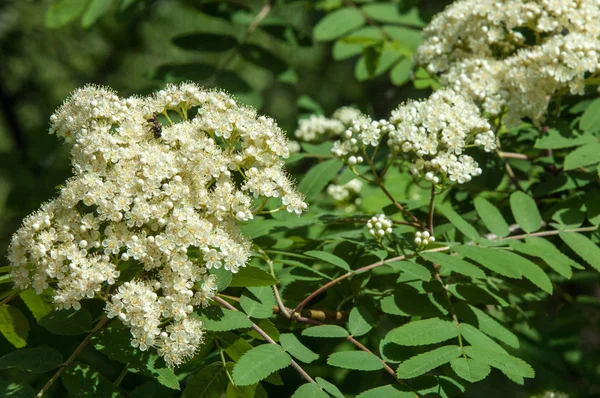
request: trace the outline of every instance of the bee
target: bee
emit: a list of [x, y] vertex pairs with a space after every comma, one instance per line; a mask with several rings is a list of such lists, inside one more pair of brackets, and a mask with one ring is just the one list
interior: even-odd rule
[[152, 115], [151, 117], [147, 119], [147, 121], [150, 125], [150, 130], [153, 134], [155, 139], [160, 139], [162, 136], [162, 126], [158, 119], [157, 119], [156, 115]]

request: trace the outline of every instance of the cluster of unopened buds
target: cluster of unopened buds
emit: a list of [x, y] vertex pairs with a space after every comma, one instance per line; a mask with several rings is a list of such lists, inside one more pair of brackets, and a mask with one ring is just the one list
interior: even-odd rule
[[417, 249], [422, 249], [426, 247], [429, 243], [431, 243], [435, 242], [435, 237], [431, 235], [428, 231], [424, 231], [422, 232], [418, 231], [415, 233], [415, 237], [414, 242], [417, 247]]
[[393, 234], [392, 225], [393, 225], [391, 220], [383, 214], [373, 217], [367, 222], [367, 226], [369, 230], [369, 234], [379, 241], [383, 239], [384, 236], [389, 236]]

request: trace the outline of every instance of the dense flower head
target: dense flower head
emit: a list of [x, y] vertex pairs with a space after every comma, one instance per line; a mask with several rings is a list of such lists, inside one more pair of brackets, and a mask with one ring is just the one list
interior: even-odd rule
[[[12, 239], [9, 254], [15, 285], [22, 289], [32, 286], [39, 293], [50, 285], [57, 308], [81, 308], [80, 299], [96, 297], [107, 285], [120, 285], [108, 299], [106, 310], [109, 317], [117, 317], [131, 328], [133, 346], [143, 349], [156, 346], [169, 365], [177, 365], [193, 354], [202, 340], [201, 322], [191, 316], [197, 307], [206, 305], [216, 292], [216, 279], [206, 270], [221, 267], [233, 273], [245, 265], [250, 255], [250, 241], [239, 232], [237, 222], [250, 220], [266, 199], [280, 197], [287, 211], [300, 214], [307, 206], [284, 171], [282, 158], [289, 156], [287, 141], [273, 120], [256, 114], [254, 109], [237, 104], [233, 98], [221, 91], [204, 90], [193, 84], [170, 85], [150, 97], [121, 98], [109, 89], [92, 86], [77, 90], [51, 118], [51, 132], [70, 143], [74, 176], [67, 181], [57, 197], [26, 218]], [[118, 281], [122, 270], [133, 268], [136, 277], [129, 281]]]
[[327, 192], [333, 199], [336, 207], [341, 208], [346, 212], [349, 213], [356, 211], [361, 202], [359, 195], [363, 185], [363, 182], [359, 179], [355, 178], [344, 184], [339, 185], [337, 184], [330, 184], [327, 188]]
[[429, 72], [441, 76], [442, 84], [471, 97], [484, 110], [493, 115], [506, 114], [506, 124], [516, 124], [525, 117], [537, 123], [544, 120], [549, 100], [552, 96], [565, 93], [582, 94], [587, 78], [595, 76], [600, 68], [600, 0], [510, 0], [503, 2], [488, 0], [462, 0], [454, 3], [435, 17], [424, 31], [425, 40], [417, 52], [417, 62], [426, 67]]
[[389, 120], [373, 121], [365, 116], [355, 120], [354, 124], [342, 135], [342, 140], [335, 142], [331, 152], [336, 156], [342, 158], [351, 166], [362, 162], [363, 157], [358, 155], [369, 146], [377, 146], [381, 142], [386, 142], [392, 153], [394, 159], [402, 157], [410, 162], [410, 168], [412, 173], [436, 184], [447, 182], [464, 183], [481, 174], [481, 170], [472, 157], [464, 153], [465, 148], [478, 145], [488, 152], [496, 148], [495, 135], [490, 129], [490, 125], [482, 116], [473, 102], [451, 90], [446, 89], [438, 91], [425, 100], [406, 103], [393, 111]]
[[383, 237], [392, 235], [393, 233], [392, 227], [393, 223], [388, 217], [383, 214], [378, 215], [370, 218], [367, 223], [367, 227], [370, 235], [379, 241], [383, 239]]
[[330, 119], [322, 115], [312, 115], [305, 119], [299, 120], [299, 125], [294, 134], [297, 139], [304, 142], [310, 142], [315, 143], [337, 137], [357, 119], [361, 115], [360, 111], [352, 107], [341, 107], [334, 112]]

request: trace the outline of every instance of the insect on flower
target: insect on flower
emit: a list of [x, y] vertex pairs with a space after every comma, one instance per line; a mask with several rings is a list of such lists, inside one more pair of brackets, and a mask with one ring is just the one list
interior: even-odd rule
[[155, 114], [151, 116], [151, 117], [147, 119], [147, 122], [151, 124], [150, 129], [150, 130], [153, 134], [155, 139], [158, 139], [162, 137], [162, 126]]

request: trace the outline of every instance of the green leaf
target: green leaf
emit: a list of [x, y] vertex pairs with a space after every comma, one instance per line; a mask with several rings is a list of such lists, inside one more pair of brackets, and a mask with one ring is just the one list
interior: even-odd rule
[[324, 379], [319, 377], [314, 378], [320, 386], [326, 391], [330, 394], [337, 398], [345, 398], [343, 394], [341, 392], [335, 385]]
[[238, 272], [234, 274], [231, 282], [229, 286], [232, 287], [250, 287], [271, 286], [277, 284], [277, 279], [275, 278], [269, 273], [259, 268], [251, 266], [247, 266], [245, 267], [241, 267]]
[[496, 351], [502, 353], [506, 353], [506, 350], [492, 339], [475, 327], [469, 324], [465, 323], [461, 323], [459, 326], [459, 330], [462, 337], [473, 346], [480, 347], [493, 351]]
[[273, 344], [264, 344], [253, 348], [242, 356], [233, 369], [232, 376], [236, 385], [244, 386], [254, 384], [264, 379], [273, 373], [288, 366], [291, 362], [291, 358], [279, 345]]
[[422, 27], [427, 24], [421, 20], [419, 16], [419, 11], [417, 7], [412, 7], [406, 12], [400, 13], [400, 6], [392, 2], [387, 2], [389, 3], [369, 4], [362, 7], [363, 11], [371, 18], [376, 21], [386, 23], [408, 25], [406, 26]]
[[452, 250], [475, 261], [481, 265], [501, 275], [513, 278], [521, 278], [522, 275], [521, 270], [516, 267], [513, 263], [515, 257], [522, 258], [517, 255], [499, 249], [479, 247], [480, 246], [461, 245], [463, 246], [453, 246]]
[[390, 398], [418, 398], [419, 396], [413, 392], [406, 391], [402, 391], [398, 389], [400, 387], [393, 385], [387, 385], [368, 390], [363, 392], [359, 394], [356, 398], [383, 398], [381, 397]]
[[414, 378], [445, 364], [458, 357], [461, 355], [461, 347], [453, 345], [436, 348], [436, 349], [415, 356], [401, 363], [397, 369], [397, 376], [402, 379]]
[[37, 394], [29, 385], [12, 382], [0, 379], [0, 396], [8, 398], [32, 398]]
[[560, 232], [559, 235], [562, 240], [578, 255], [591, 266], [600, 272], [600, 249], [597, 244], [594, 243], [589, 239], [583, 235], [575, 232]]
[[473, 346], [464, 347], [464, 351], [469, 357], [487, 364], [504, 372], [517, 375], [521, 377], [530, 378], [534, 377], [535, 373], [532, 367], [524, 361], [508, 354]]
[[530, 233], [534, 232], [540, 229], [542, 225], [542, 219], [535, 202], [530, 196], [520, 191], [515, 191], [510, 198], [510, 204], [513, 215], [517, 223], [525, 232]]
[[593, 135], [589, 134], [578, 136], [572, 135], [574, 136], [565, 137], [558, 129], [550, 129], [547, 134], [544, 135], [537, 139], [534, 147], [538, 149], [559, 149], [573, 147], [588, 144], [597, 143], [597, 139]]
[[217, 306], [212, 306], [202, 311], [201, 319], [206, 330], [211, 331], [225, 331], [252, 327], [252, 322], [248, 319], [247, 315], [242, 312], [221, 308]]
[[269, 318], [273, 313], [273, 308], [276, 304], [275, 297], [273, 291], [270, 287], [247, 287], [248, 292], [244, 292], [240, 298], [240, 305], [247, 315], [255, 318], [262, 319]]
[[599, 131], [600, 131], [600, 99], [595, 99], [586, 109], [583, 114], [579, 122], [579, 127], [584, 131], [593, 133]]
[[479, 239], [479, 234], [473, 226], [457, 213], [448, 205], [438, 206], [438, 208], [449, 221], [453, 225], [466, 237], [471, 240], [476, 241]]
[[343, 165], [342, 161], [338, 159], [330, 159], [311, 168], [310, 169], [301, 180], [298, 186], [299, 191], [305, 194], [307, 203], [313, 202], [324, 189], [327, 185], [337, 174], [340, 169]]
[[19, 295], [33, 315], [37, 322], [42, 318], [47, 315], [51, 312], [53, 308], [51, 304], [45, 301], [43, 296], [36, 294], [35, 289], [29, 289], [22, 291]]
[[322, 390], [317, 384], [313, 383], [308, 383], [302, 385], [296, 390], [292, 396], [292, 398], [329, 398], [329, 395]]
[[[280, 338], [280, 334], [277, 328], [270, 320], [266, 319], [262, 319], [257, 325], [270, 337], [275, 341], [279, 341]], [[248, 335], [260, 340], [266, 341], [266, 339], [255, 330], [253, 329], [248, 332]]]
[[229, 381], [226, 373], [226, 369], [221, 362], [214, 362], [204, 367], [198, 372], [186, 383], [186, 387], [183, 392], [182, 398], [220, 398], [227, 387]]
[[72, 336], [86, 333], [91, 329], [93, 321], [90, 313], [86, 308], [82, 308], [79, 310], [55, 310], [44, 317], [37, 323], [52, 333], [59, 335]]
[[453, 322], [436, 318], [422, 320], [412, 321], [391, 331], [391, 342], [405, 346], [415, 346], [439, 343], [458, 336], [458, 328]]
[[552, 294], [553, 290], [552, 282], [545, 272], [536, 264], [525, 258], [513, 253], [507, 252], [502, 256], [508, 261], [509, 259], [513, 261], [511, 264], [520, 270], [525, 278], [544, 291], [549, 294]]
[[305, 363], [310, 363], [314, 361], [319, 358], [319, 355], [315, 353], [301, 343], [295, 335], [291, 333], [285, 333], [280, 335], [280, 343], [283, 348], [294, 357], [301, 361]]
[[464, 307], [460, 304], [455, 305], [460, 319], [468, 317], [468, 313], [471, 312], [475, 317], [478, 323], [478, 329], [490, 336], [491, 336], [504, 343], [514, 348], [519, 348], [519, 342], [517, 336], [496, 320], [486, 313], [476, 307], [471, 305]]
[[375, 354], [362, 351], [344, 351], [340, 352], [337, 352], [330, 355], [327, 361], [329, 365], [348, 369], [368, 371], [379, 370], [384, 368], [383, 364]]
[[376, 321], [375, 320], [371, 312], [366, 308], [361, 306], [353, 308], [350, 312], [348, 320], [348, 328], [352, 336], [361, 336], [369, 332], [372, 328]]
[[354, 31], [349, 35], [335, 42], [333, 48], [333, 58], [336, 60], [342, 60], [361, 54], [366, 46], [370, 46], [385, 39], [381, 31], [375, 27], [371, 26], [367, 26]]
[[246, 386], [236, 385], [230, 382], [227, 386], [225, 398], [254, 398], [258, 385], [257, 383], [250, 385]]
[[540, 258], [558, 273], [567, 278], [571, 278], [572, 274], [571, 265], [573, 261], [561, 252], [551, 243], [543, 238], [529, 236], [525, 238], [525, 243], [520, 241], [515, 240], [510, 242], [511, 247], [517, 251], [524, 254]]
[[596, 142], [594, 143], [581, 146], [568, 154], [565, 158], [564, 163], [564, 170], [573, 170], [578, 168], [592, 165], [600, 162], [600, 143]]
[[450, 364], [455, 373], [460, 377], [467, 381], [472, 383], [480, 381], [484, 379], [488, 376], [491, 371], [491, 367], [486, 363], [474, 359], [466, 358], [460, 358], [456, 358], [451, 361]]
[[327, 15], [317, 23], [313, 31], [313, 38], [317, 41], [326, 41], [335, 39], [344, 35], [364, 25], [366, 21], [360, 11], [354, 8], [349, 7], [345, 8], [341, 8]]
[[312, 250], [304, 253], [306, 255], [315, 258], [319, 259], [328, 263], [336, 266], [348, 271], [350, 270], [350, 266], [346, 261], [339, 257], [333, 254], [327, 252], [321, 251], [316, 251]]
[[238, 338], [232, 343], [228, 345], [225, 351], [230, 358], [235, 362], [239, 361], [242, 355], [254, 347], [251, 344], [242, 338]]
[[443, 268], [447, 268], [453, 272], [474, 278], [485, 278], [486, 274], [476, 266], [455, 256], [451, 256], [444, 253], [428, 252], [422, 252], [418, 254], [425, 259], [439, 265]]
[[212, 268], [208, 270], [210, 274], [216, 276], [217, 286], [217, 291], [220, 292], [226, 289], [230, 284], [234, 275], [231, 272], [226, 270], [223, 268]]
[[27, 345], [27, 337], [29, 333], [29, 323], [26, 317], [22, 313], [21, 311], [14, 307], [7, 304], [0, 305], [0, 333], [16, 348], [21, 348]]
[[91, 3], [85, 12], [82, 18], [82, 27], [87, 28], [93, 25], [97, 20], [103, 16], [108, 13], [112, 6], [113, 0], [91, 0]]
[[479, 197], [474, 200], [474, 204], [477, 212], [488, 230], [499, 237], [503, 237], [509, 235], [509, 227], [499, 210], [487, 200], [481, 197]]
[[55, 0], [50, 6], [46, 12], [44, 21], [46, 26], [49, 28], [58, 28], [64, 26], [78, 17], [89, 4], [89, 0]]
[[391, 267], [396, 271], [403, 272], [418, 280], [427, 281], [431, 280], [431, 272], [424, 266], [413, 261], [394, 261], [386, 264]]
[[34, 373], [44, 373], [56, 368], [63, 363], [63, 358], [59, 352], [49, 347], [38, 347], [36, 348], [29, 348], [12, 351], [0, 358], [0, 369], [16, 368]]
[[124, 397], [108, 378], [103, 375], [98, 371], [87, 364], [80, 362], [72, 362], [61, 374], [61, 380], [63, 385], [68, 392], [70, 396], [77, 397], [112, 397], [110, 398]]
[[401, 86], [410, 80], [413, 68], [413, 61], [411, 58], [405, 57], [398, 62], [392, 69], [390, 72], [390, 78], [393, 84], [397, 86]]
[[320, 325], [307, 328], [302, 331], [302, 335], [309, 337], [334, 338], [345, 338], [349, 336], [348, 332], [343, 328], [339, 326], [335, 325]]

